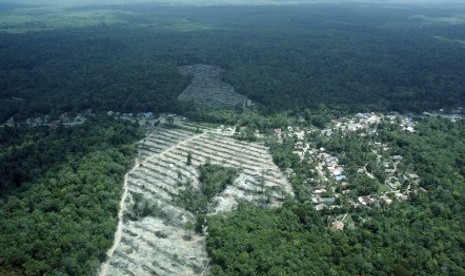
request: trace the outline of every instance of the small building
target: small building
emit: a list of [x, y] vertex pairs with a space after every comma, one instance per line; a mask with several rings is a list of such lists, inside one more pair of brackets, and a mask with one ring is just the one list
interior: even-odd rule
[[403, 157], [400, 155], [395, 155], [391, 157], [393, 159], [391, 160], [398, 161], [402, 161]]
[[372, 196], [360, 196], [359, 198], [358, 196], [358, 201], [364, 206], [366, 206], [374, 204], [375, 202], [373, 198], [370, 197]]
[[342, 175], [342, 171], [340, 170], [335, 170], [333, 171], [332, 172], [335, 177]]
[[317, 205], [316, 204], [315, 209], [316, 211], [320, 211], [324, 209], [325, 208], [325, 204], [322, 203]]
[[317, 189], [319, 190], [315, 190], [314, 193], [319, 194], [326, 192], [326, 189]]
[[341, 181], [346, 180], [346, 176], [341, 174], [336, 176], [335, 175], [336, 181]]
[[320, 203], [321, 199], [320, 197], [321, 196], [315, 195], [311, 197], [311, 200], [313, 204], [317, 204]]
[[282, 133], [282, 129], [280, 128], [276, 128], [275, 130], [274, 128], [274, 133], [279, 135], [280, 134]]
[[336, 201], [335, 197], [324, 197], [320, 199], [320, 202], [326, 204], [331, 204], [335, 203], [335, 199]]
[[384, 195], [380, 197], [383, 201], [385, 204], [390, 205], [392, 204], [393, 200], [386, 195]]
[[398, 200], [402, 201], [406, 201], [408, 199], [408, 195], [404, 194], [398, 192], [398, 193], [395, 194]]

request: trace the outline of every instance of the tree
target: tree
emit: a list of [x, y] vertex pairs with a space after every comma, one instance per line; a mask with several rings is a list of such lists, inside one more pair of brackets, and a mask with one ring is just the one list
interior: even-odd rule
[[170, 115], [169, 114], [166, 118], [166, 123], [167, 121], [168, 126], [174, 126], [174, 121], [175, 123], [174, 116]]
[[187, 159], [186, 163], [188, 166], [192, 165], [192, 154], [190, 150], [187, 155]]

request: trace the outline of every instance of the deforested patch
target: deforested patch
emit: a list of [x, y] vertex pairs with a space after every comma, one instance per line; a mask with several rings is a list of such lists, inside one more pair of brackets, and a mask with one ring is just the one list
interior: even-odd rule
[[229, 84], [222, 81], [221, 76], [225, 70], [213, 65], [209, 65], [199, 64], [195, 65], [183, 66], [179, 68], [180, 73], [184, 75], [189, 75], [193, 77], [192, 82], [180, 95], [177, 99], [181, 101], [192, 102], [196, 104], [213, 108], [224, 108], [228, 109], [237, 108], [242, 108], [251, 105], [251, 102], [244, 96], [236, 92], [235, 91], [234, 87]]
[[125, 194], [122, 200], [122, 213], [113, 251], [109, 250], [108, 259], [102, 266], [100, 275], [198, 275], [208, 273], [209, 262], [205, 238], [208, 233], [206, 226], [206, 217], [234, 210], [240, 202], [250, 202], [266, 208], [277, 206], [288, 196], [293, 197], [292, 187], [272, 160], [267, 147], [259, 144], [235, 140], [224, 133], [205, 128], [202, 132], [187, 131], [185, 127], [171, 128], [159, 127], [139, 144], [140, 153], [137, 164], [127, 175], [125, 183]]

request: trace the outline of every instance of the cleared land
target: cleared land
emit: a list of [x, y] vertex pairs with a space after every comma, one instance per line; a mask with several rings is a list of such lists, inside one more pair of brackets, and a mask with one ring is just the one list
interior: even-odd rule
[[[286, 196], [293, 196], [292, 188], [278, 168], [274, 165], [266, 147], [258, 144], [237, 141], [216, 130], [205, 130], [200, 134], [185, 128], [159, 128], [140, 143], [140, 164], [128, 173], [125, 190], [122, 200], [122, 215], [115, 240], [114, 250], [109, 250], [107, 262], [102, 265], [101, 275], [195, 275], [207, 272], [209, 260], [205, 249], [205, 236], [193, 231], [197, 216], [177, 205], [177, 197], [189, 184], [197, 190], [199, 187], [199, 174], [198, 167], [208, 162], [226, 167], [238, 169], [239, 174], [235, 181], [208, 203], [208, 215], [230, 211], [236, 207], [240, 201], [249, 201], [267, 208], [279, 205]], [[135, 206], [146, 205], [149, 215], [134, 215]], [[190, 166], [186, 164], [189, 151], [192, 157]]]
[[211, 65], [206, 65], [200, 64], [198, 65], [186, 66], [180, 67], [180, 73], [184, 75], [189, 75], [193, 76], [192, 83], [182, 92], [177, 100], [191, 102], [197, 104], [214, 108], [227, 108], [229, 109], [237, 107], [243, 107], [247, 101], [246, 97], [235, 92], [234, 87], [220, 80], [220, 77], [223, 72], [221, 68]]

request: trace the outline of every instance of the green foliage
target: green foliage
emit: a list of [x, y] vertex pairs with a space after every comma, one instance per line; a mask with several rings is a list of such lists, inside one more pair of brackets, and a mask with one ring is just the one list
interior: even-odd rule
[[381, 184], [375, 179], [369, 177], [365, 174], [361, 174], [359, 173], [354, 175], [354, 176], [350, 178], [351, 185], [355, 190], [355, 191], [358, 196], [362, 196], [376, 193], [378, 191]]
[[209, 232], [207, 239], [207, 247], [213, 263], [212, 269], [213, 275], [307, 275], [309, 271], [322, 275], [326, 275], [330, 272], [328, 264], [324, 260], [330, 257], [331, 252], [327, 244], [329, 237], [320, 220], [310, 205], [301, 205], [287, 204], [283, 209], [266, 210], [250, 205], [240, 205], [237, 211], [225, 217], [218, 216], [209, 218], [208, 222]]
[[[189, 19], [179, 23], [186, 15], [186, 9], [145, 5], [126, 7], [129, 12], [120, 15], [128, 24], [77, 27], [21, 33], [0, 33], [0, 124], [12, 116], [18, 120], [50, 113], [54, 119], [64, 112], [75, 112], [91, 108], [99, 112], [111, 110], [123, 112], [156, 111], [182, 112], [197, 120], [245, 126], [260, 130], [296, 124], [295, 112], [305, 110], [304, 119], [318, 127], [324, 127], [330, 117], [327, 109], [341, 112], [369, 109], [406, 110], [421, 111], [455, 105], [465, 100], [464, 47], [445, 40], [437, 40], [435, 36], [463, 39], [460, 25], [430, 24], [425, 28], [413, 15], [423, 13], [440, 19], [451, 15], [449, 10], [430, 8], [385, 9], [374, 6], [313, 6], [247, 7], [247, 14], [242, 7], [189, 8]], [[358, 209], [352, 218], [360, 224], [355, 230], [328, 232], [319, 215], [307, 204], [312, 164], [304, 164], [292, 153], [294, 142], [291, 137], [280, 144], [272, 144], [273, 159], [282, 169], [293, 168], [291, 179], [298, 201], [275, 210], [264, 210], [244, 205], [229, 216], [209, 218], [208, 250], [212, 257], [214, 274], [258, 275], [273, 274], [307, 274], [464, 275], [465, 259], [464, 218], [465, 134], [463, 120], [456, 125], [440, 119], [429, 119], [419, 125], [417, 134], [404, 133], [384, 125], [380, 137], [422, 176], [420, 185], [428, 190], [426, 194], [412, 194], [410, 204], [394, 204], [389, 208]], [[40, 128], [0, 128], [0, 275], [87, 274], [93, 274], [112, 242], [123, 175], [129, 166], [133, 149], [130, 145], [137, 137], [134, 125], [97, 118], [81, 126], [59, 129], [55, 132]], [[178, 74], [177, 66], [198, 63], [215, 64], [227, 70], [222, 78], [273, 116], [266, 116], [256, 111], [213, 111], [178, 103], [176, 98], [191, 80]], [[224, 189], [233, 174], [217, 168], [205, 168], [201, 190], [188, 186], [179, 199], [184, 206], [200, 214], [194, 228], [201, 233], [205, 223], [204, 212], [209, 199]], [[373, 159], [365, 140], [354, 135], [339, 139], [337, 134], [334, 140], [315, 139], [315, 143], [325, 145], [328, 150], [345, 154], [341, 160], [351, 172]], [[365, 178], [356, 180], [363, 184], [359, 194], [376, 189], [373, 181]], [[138, 200], [137, 210], [141, 216], [150, 214], [150, 204]], [[380, 168], [367, 167], [381, 181], [384, 177]], [[459, 6], [453, 13], [465, 13]]]
[[[54, 274], [87, 275], [94, 273], [104, 258], [106, 251], [111, 245], [117, 222], [117, 211], [124, 174], [131, 165], [134, 147], [127, 144], [133, 144], [138, 137], [134, 126], [121, 122], [102, 119], [94, 119], [81, 126], [59, 130], [61, 135], [40, 128], [20, 129], [17, 136], [9, 137], [7, 146], [2, 148], [2, 166], [7, 168], [28, 160], [18, 172], [23, 174], [21, 179], [28, 179], [29, 183], [20, 183], [20, 188], [9, 188], [5, 190], [0, 201], [0, 248], [0, 275], [31, 275]], [[23, 158], [12, 154], [14, 146], [20, 152], [26, 149], [44, 149], [30, 153], [31, 157]], [[10, 183], [12, 175], [3, 174], [3, 183]], [[122, 139], [118, 138], [121, 132], [131, 134]], [[33, 175], [27, 174], [37, 167]], [[42, 137], [37, 140], [32, 137]]]
[[44, 176], [47, 171], [60, 165], [64, 162], [69, 162], [71, 157], [80, 156], [109, 147], [118, 147], [125, 155], [133, 154], [134, 148], [125, 144], [140, 136], [139, 130], [128, 122], [120, 122], [104, 117], [98, 118], [89, 118], [88, 123], [71, 127], [60, 126], [57, 130], [50, 130], [47, 126], [11, 128], [0, 128], [0, 164], [0, 174], [4, 177], [0, 177], [0, 195], [4, 195], [10, 192], [26, 190], [31, 182]]
[[[413, 134], [394, 129], [386, 129], [381, 132], [380, 137], [392, 147], [392, 153], [401, 154], [405, 162], [413, 165], [413, 169], [419, 173], [422, 180], [420, 184], [427, 189], [426, 193], [411, 193], [409, 202], [395, 202], [387, 208], [360, 208], [352, 211], [351, 218], [356, 222], [355, 229], [346, 228], [342, 231], [331, 231], [326, 228], [332, 221], [325, 221], [325, 217], [313, 211], [313, 206], [305, 203], [289, 202], [279, 209], [265, 210], [250, 206], [243, 206], [229, 215], [210, 217], [208, 223], [209, 235], [207, 239], [207, 247], [213, 263], [212, 269], [213, 275], [275, 275], [279, 274], [294, 275], [316, 274], [321, 275], [358, 275], [362, 274], [393, 275], [441, 275], [445, 274], [460, 275], [465, 273], [465, 241], [463, 237], [465, 221], [463, 214], [465, 210], [465, 176], [463, 172], [465, 123], [462, 119], [456, 125], [442, 119], [430, 118], [417, 124], [417, 133]], [[299, 166], [291, 166], [297, 174], [292, 179], [298, 201], [305, 201], [308, 197], [302, 197], [299, 187], [303, 187], [304, 174]], [[362, 185], [358, 193], [363, 194], [376, 189], [376, 180], [366, 177], [356, 177], [352, 180]], [[285, 143], [277, 147], [287, 148]]]
[[188, 166], [192, 165], [192, 153], [190, 150], [187, 155], [187, 159], [186, 163]]
[[422, 179], [420, 185], [427, 189], [431, 189], [435, 190], [441, 188], [453, 192], [462, 192], [465, 188], [463, 185], [458, 185], [458, 183], [464, 183], [465, 171], [463, 165], [465, 162], [465, 142], [463, 138], [465, 134], [465, 128], [464, 119], [454, 124], [445, 119], [435, 118], [427, 118], [417, 125], [417, 135], [412, 135], [399, 131], [384, 131], [381, 136], [385, 141], [393, 145], [392, 154], [401, 154], [404, 158], [406, 163], [413, 164], [414, 169], [422, 175]]
[[[322, 6], [248, 7], [248, 16], [244, 16], [242, 7], [216, 7], [208, 9], [189, 8], [190, 19], [183, 23], [178, 20], [185, 17], [186, 9], [147, 5], [142, 9], [137, 6], [126, 6], [128, 14], [111, 13], [128, 24], [70, 27], [62, 29], [22, 33], [0, 33], [0, 103], [2, 107], [0, 123], [11, 117], [26, 118], [40, 114], [58, 114], [90, 108], [96, 111], [109, 111], [140, 112], [144, 111], [189, 113], [194, 107], [176, 102], [177, 97], [190, 81], [189, 77], [180, 76], [177, 66], [197, 63], [214, 64], [226, 69], [224, 80], [234, 86], [238, 92], [250, 98], [269, 113], [306, 109], [317, 110], [323, 106], [341, 110], [388, 109], [422, 111], [426, 109], [450, 106], [463, 101], [465, 96], [465, 83], [459, 72], [465, 71], [462, 59], [464, 48], [457, 44], [440, 40], [434, 36], [463, 38], [460, 29], [453, 24], [423, 28], [411, 27], [421, 24], [412, 16], [422, 12], [432, 14], [448, 12], [433, 10], [365, 8], [360, 10], [354, 6], [326, 7]], [[328, 120], [324, 116], [310, 116], [313, 123], [321, 128]], [[205, 26], [201, 30], [191, 26]], [[198, 117], [210, 117], [207, 113]], [[454, 13], [460, 14], [461, 8]]]
[[130, 211], [125, 214], [128, 219], [135, 220], [139, 220], [145, 217], [150, 216], [157, 216], [161, 214], [161, 210], [157, 203], [153, 203], [146, 199], [144, 199], [143, 194], [137, 193], [132, 193], [133, 203], [132, 207], [131, 205]]
[[237, 170], [233, 168], [229, 168], [211, 164], [207, 163], [199, 167], [200, 173], [199, 179], [201, 187], [200, 188], [202, 192], [206, 197], [208, 201], [215, 196], [223, 191], [228, 185], [232, 185], [233, 182], [237, 176]]
[[246, 127], [243, 131], [237, 132], [234, 134], [234, 138], [244, 141], [255, 142], [257, 139], [257, 137], [256, 137], [253, 129]]
[[189, 183], [185, 183], [185, 189], [180, 192], [176, 200], [179, 205], [189, 210], [198, 215], [205, 214], [208, 202], [215, 196], [223, 191], [227, 186], [232, 184], [237, 175], [237, 170], [212, 164], [208, 162], [207, 163], [199, 167], [200, 175], [199, 174], [200, 189], [195, 188]]
[[300, 161], [298, 156], [293, 153], [294, 149], [295, 142], [295, 138], [289, 137], [284, 139], [282, 144], [274, 143], [270, 146], [270, 148], [273, 158], [274, 163], [278, 165], [282, 169], [299, 166]]

